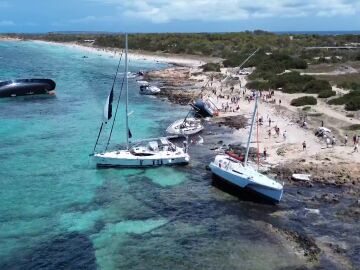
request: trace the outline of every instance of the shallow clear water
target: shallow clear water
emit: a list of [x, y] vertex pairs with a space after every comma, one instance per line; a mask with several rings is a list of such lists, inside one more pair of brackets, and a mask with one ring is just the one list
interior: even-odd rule
[[[193, 160], [190, 166], [141, 170], [96, 169], [89, 161], [88, 155], [92, 150], [98, 131], [104, 101], [110, 88], [117, 60], [105, 55], [85, 53], [75, 49], [30, 42], [0, 42], [0, 80], [33, 77], [48, 77], [57, 81], [57, 95], [53, 97], [20, 97], [0, 100], [0, 269], [235, 269], [276, 269], [300, 266], [301, 262], [266, 231], [265, 225], [272, 212], [279, 210], [277, 206], [241, 201], [211, 186], [211, 175], [204, 168], [214, 155], [209, 149], [210, 144], [224, 138], [223, 133], [213, 137], [205, 146], [192, 146], [191, 153]], [[130, 80], [130, 99], [132, 114], [130, 127], [135, 138], [160, 136], [171, 121], [186, 114], [187, 108], [174, 105], [157, 99], [140, 96], [135, 81]], [[130, 61], [132, 71], [163, 68], [161, 63]], [[123, 121], [120, 113], [112, 145], [124, 141]]]

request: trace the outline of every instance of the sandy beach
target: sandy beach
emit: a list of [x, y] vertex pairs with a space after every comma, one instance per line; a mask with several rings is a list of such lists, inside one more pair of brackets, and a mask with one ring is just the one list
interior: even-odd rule
[[[197, 67], [202, 65], [209, 61], [220, 61], [216, 58], [207, 57], [203, 57], [187, 55], [178, 55], [162, 53], [161, 52], [155, 53], [145, 52], [143, 51], [129, 50], [129, 60], [135, 60], [152, 61], [162, 63], [167, 63], [182, 66], [193, 67]], [[94, 46], [90, 44], [80, 44], [71, 42], [69, 43], [64, 43], [45, 41], [41, 41], [37, 40], [33, 42], [51, 44], [64, 46], [83, 51], [85, 53], [91, 53], [102, 54], [106, 55], [110, 57], [116, 57], [120, 55], [122, 50], [121, 49], [107, 48], [102, 48]]]
[[[259, 148], [260, 158], [260, 169], [265, 170], [279, 166], [291, 167], [296, 173], [310, 173], [316, 180], [325, 181], [328, 177], [331, 172], [335, 176], [340, 171], [346, 170], [346, 177], [350, 182], [354, 180], [359, 181], [357, 165], [360, 161], [360, 153], [354, 152], [353, 135], [360, 135], [350, 131], [346, 131], [347, 127], [354, 124], [360, 124], [359, 120], [354, 117], [350, 118], [345, 111], [337, 106], [329, 105], [319, 99], [318, 105], [312, 107], [309, 112], [290, 105], [291, 100], [304, 94], [288, 94], [278, 91], [274, 91], [274, 95], [269, 100], [261, 99], [259, 104], [258, 117], [263, 117], [263, 125], [258, 126], [258, 142], [255, 134], [252, 140], [251, 147]], [[234, 70], [230, 69], [222, 69], [221, 74], [207, 73], [196, 67], [188, 68], [176, 68], [151, 72], [148, 77], [156, 82], [162, 81], [163, 85], [162, 89], [166, 92], [164, 96], [169, 96], [170, 101], [185, 104], [198, 97], [211, 98], [221, 111], [220, 118], [244, 116], [250, 120], [254, 107], [254, 102], [246, 100], [251, 94], [250, 90], [245, 88], [247, 81], [247, 76], [234, 74]], [[325, 127], [331, 129], [331, 138], [335, 136], [335, 145], [327, 145], [325, 140], [315, 136], [315, 130], [321, 126], [323, 120]], [[234, 141], [247, 142], [249, 128], [245, 128], [234, 131]], [[223, 80], [228, 74], [233, 74], [237, 77], [234, 83], [227, 85]], [[233, 97], [241, 97], [234, 103], [230, 102]], [[346, 133], [348, 137], [348, 144], [344, 145]], [[265, 148], [267, 155], [266, 159], [262, 156]], [[307, 127], [301, 127], [305, 118]], [[275, 127], [279, 128], [279, 134], [275, 133]], [[302, 149], [304, 141], [307, 149]], [[173, 91], [166, 91], [167, 87]], [[323, 172], [327, 168], [327, 175]], [[223, 109], [228, 106], [227, 111]]]
[[[267, 157], [260, 159], [260, 168], [266, 170], [281, 165], [287, 164], [292, 167], [298, 172], [309, 172], [308, 166], [312, 168], [311, 173], [317, 178], [325, 179], [325, 176], [316, 175], [316, 170], [322, 167], [329, 167], [333, 170], [342, 170], [345, 166], [349, 173], [350, 179], [360, 180], [352, 172], [357, 170], [357, 165], [360, 161], [360, 154], [354, 151], [354, 147], [351, 137], [359, 135], [351, 131], [346, 131], [347, 127], [354, 124], [360, 124], [360, 120], [355, 117], [349, 118], [344, 110], [338, 106], [330, 105], [318, 98], [318, 104], [306, 112], [299, 108], [290, 105], [291, 100], [304, 94], [288, 94], [278, 91], [274, 91], [274, 95], [269, 100], [261, 99], [257, 117], [263, 117], [263, 125], [258, 126], [258, 141], [253, 137], [251, 147], [258, 147], [261, 157], [266, 148]], [[146, 79], [158, 84], [163, 90], [161, 95], [176, 103], [187, 104], [199, 97], [211, 98], [221, 111], [219, 118], [221, 119], [229, 117], [244, 116], [249, 119], [252, 114], [254, 105], [253, 101], [249, 102], [247, 98], [252, 92], [244, 87], [248, 81], [247, 76], [237, 74], [236, 69], [222, 68], [221, 73], [203, 72], [200, 66], [208, 62], [216, 62], [221, 59], [208, 57], [175, 55], [168, 54], [131, 51], [129, 55], [130, 59], [168, 63], [176, 65], [165, 70], [153, 71], [146, 75]], [[38, 41], [33, 42], [52, 44], [74, 48], [85, 53], [104, 54], [110, 57], [117, 57], [122, 51], [111, 48], [99, 48], [89, 44], [65, 43]], [[323, 120], [324, 126], [332, 130], [331, 136], [335, 136], [336, 142], [334, 146], [326, 144], [325, 140], [319, 138], [314, 135], [316, 128], [320, 127]], [[248, 127], [234, 131], [234, 141], [246, 142], [248, 134]], [[347, 92], [334, 86], [334, 90], [340, 94]], [[304, 117], [306, 117], [307, 128], [301, 127]], [[230, 102], [232, 97], [239, 97], [235, 104]], [[345, 147], [344, 143], [346, 133], [349, 141]], [[2, 37], [1, 40], [16, 40], [8, 37]], [[298, 164], [301, 160], [301, 169], [293, 164]], [[275, 133], [275, 127], [279, 128], [279, 134]], [[302, 149], [304, 141], [307, 149]], [[223, 109], [228, 105], [228, 110]]]
[[[342, 215], [346, 218], [359, 218], [358, 203], [353, 203], [359, 196], [360, 169], [358, 165], [360, 161], [360, 153], [353, 151], [352, 137], [357, 134], [346, 129], [351, 125], [360, 124], [357, 113], [351, 116], [340, 106], [327, 105], [326, 100], [318, 99], [318, 104], [307, 110], [291, 106], [291, 100], [304, 94], [287, 94], [275, 90], [270, 99], [263, 98], [269, 92], [263, 92], [259, 103], [258, 118], [263, 118], [263, 124], [256, 127], [251, 141], [251, 147], [258, 148], [260, 159], [259, 169], [277, 180], [285, 183], [286, 198], [268, 216], [280, 216], [286, 223], [288, 218], [293, 227], [287, 229], [277, 225], [263, 224], [264, 230], [312, 267], [323, 254], [342, 269], [352, 269], [351, 265], [339, 250], [347, 250], [342, 244], [331, 238], [312, 238], [314, 231], [306, 232], [296, 229], [301, 223], [296, 219], [301, 219], [303, 214], [316, 216], [322, 219], [320, 212], [330, 204], [339, 204], [338, 209], [330, 214]], [[239, 75], [236, 69], [222, 68], [220, 72], [204, 72], [200, 66], [209, 61], [215, 61], [219, 59], [188, 56], [179, 56], [132, 51], [129, 59], [169, 63], [175, 64], [167, 69], [151, 71], [145, 74], [144, 79], [161, 88], [162, 91], [158, 98], [186, 106], [197, 98], [210, 98], [220, 110], [220, 115], [209, 120], [212, 126], [231, 126], [231, 136], [223, 136], [223, 132], [229, 132], [230, 128], [218, 127], [216, 143], [206, 141], [204, 145], [210, 153], [209, 158], [195, 168], [207, 175], [199, 184], [209, 183], [211, 178], [204, 168], [216, 154], [222, 151], [230, 144], [243, 144], [247, 141], [250, 121], [254, 108], [254, 101], [248, 99], [252, 91], [245, 86], [249, 78], [245, 75]], [[89, 57], [93, 54], [109, 57], [118, 57], [121, 51], [104, 48], [99, 48], [71, 43], [47, 43], [70, 47]], [[327, 145], [325, 140], [315, 136], [315, 130], [322, 125], [332, 130], [331, 137], [335, 136], [336, 141], [334, 145]], [[309, 173], [312, 177], [310, 182], [296, 182], [291, 179], [292, 173]], [[211, 129], [203, 131], [204, 140], [212, 139]], [[341, 201], [343, 195], [348, 197], [344, 198], [352, 203], [350, 208]], [[339, 95], [347, 92], [343, 89], [333, 88]], [[345, 147], [344, 143], [346, 133], [349, 141]], [[304, 118], [307, 124], [306, 128], [302, 127]], [[338, 189], [337, 193], [332, 193], [331, 188]], [[256, 166], [256, 158], [250, 161]], [[170, 206], [175, 202], [171, 197]], [[276, 126], [279, 130], [278, 135], [275, 131]], [[306, 149], [302, 148], [305, 141]], [[266, 158], [263, 156], [266, 148]], [[267, 206], [259, 205], [262, 209]], [[211, 186], [210, 191], [215, 192]], [[307, 194], [307, 189], [312, 189]]]

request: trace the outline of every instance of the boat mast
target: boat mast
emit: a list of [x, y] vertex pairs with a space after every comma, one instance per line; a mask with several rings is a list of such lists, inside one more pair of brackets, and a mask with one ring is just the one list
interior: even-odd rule
[[256, 112], [257, 114], [258, 102], [258, 93], [256, 93], [255, 101], [255, 105], [253, 114], [252, 118], [251, 127], [249, 133], [249, 135], [247, 143], [247, 147], [245, 159], [244, 164], [246, 167], [248, 160], [250, 146], [250, 143], [252, 135], [253, 127], [255, 122]]
[[125, 33], [125, 75], [126, 93], [126, 139], [127, 151], [129, 148], [129, 134], [128, 115], [128, 35], [129, 34]]

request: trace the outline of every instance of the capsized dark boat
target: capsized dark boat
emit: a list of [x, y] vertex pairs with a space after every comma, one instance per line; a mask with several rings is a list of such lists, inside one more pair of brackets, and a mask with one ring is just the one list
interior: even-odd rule
[[47, 94], [53, 94], [54, 89], [56, 88], [56, 84], [53, 80], [49, 79], [17, 79], [19, 80], [4, 81], [0, 82], [0, 97], [7, 97], [24, 96], [28, 95]]
[[218, 110], [214, 103], [210, 100], [209, 99], [205, 100], [201, 99], [197, 99], [194, 104], [191, 105], [200, 116], [205, 117], [210, 117], [217, 116], [218, 114]]

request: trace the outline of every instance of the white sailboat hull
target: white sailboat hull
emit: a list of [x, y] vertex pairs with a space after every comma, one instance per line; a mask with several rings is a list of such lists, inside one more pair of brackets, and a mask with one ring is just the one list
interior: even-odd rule
[[144, 85], [140, 86], [140, 94], [145, 95], [156, 95], [160, 93], [161, 91], [161, 89], [155, 86], [142, 86]]
[[204, 127], [200, 122], [200, 121], [193, 118], [188, 118], [184, 124], [184, 119], [180, 119], [171, 124], [166, 130], [167, 134], [182, 135], [193, 135], [197, 133], [198, 133], [204, 129]]
[[283, 194], [283, 186], [280, 184], [264, 175], [261, 174], [249, 166], [245, 167], [238, 162], [224, 155], [220, 155], [215, 158], [215, 161], [210, 163], [210, 168], [213, 174], [241, 188], [246, 188], [251, 190], [271, 200], [276, 202], [280, 202]]
[[166, 151], [152, 156], [139, 156], [133, 155], [130, 151], [126, 150], [122, 150], [118, 151], [108, 152], [103, 153], [95, 154], [94, 159], [98, 167], [116, 167], [137, 168], [141, 168], [162, 166], [185, 165], [189, 163], [190, 159], [189, 155], [187, 153], [179, 152], [170, 152]]

